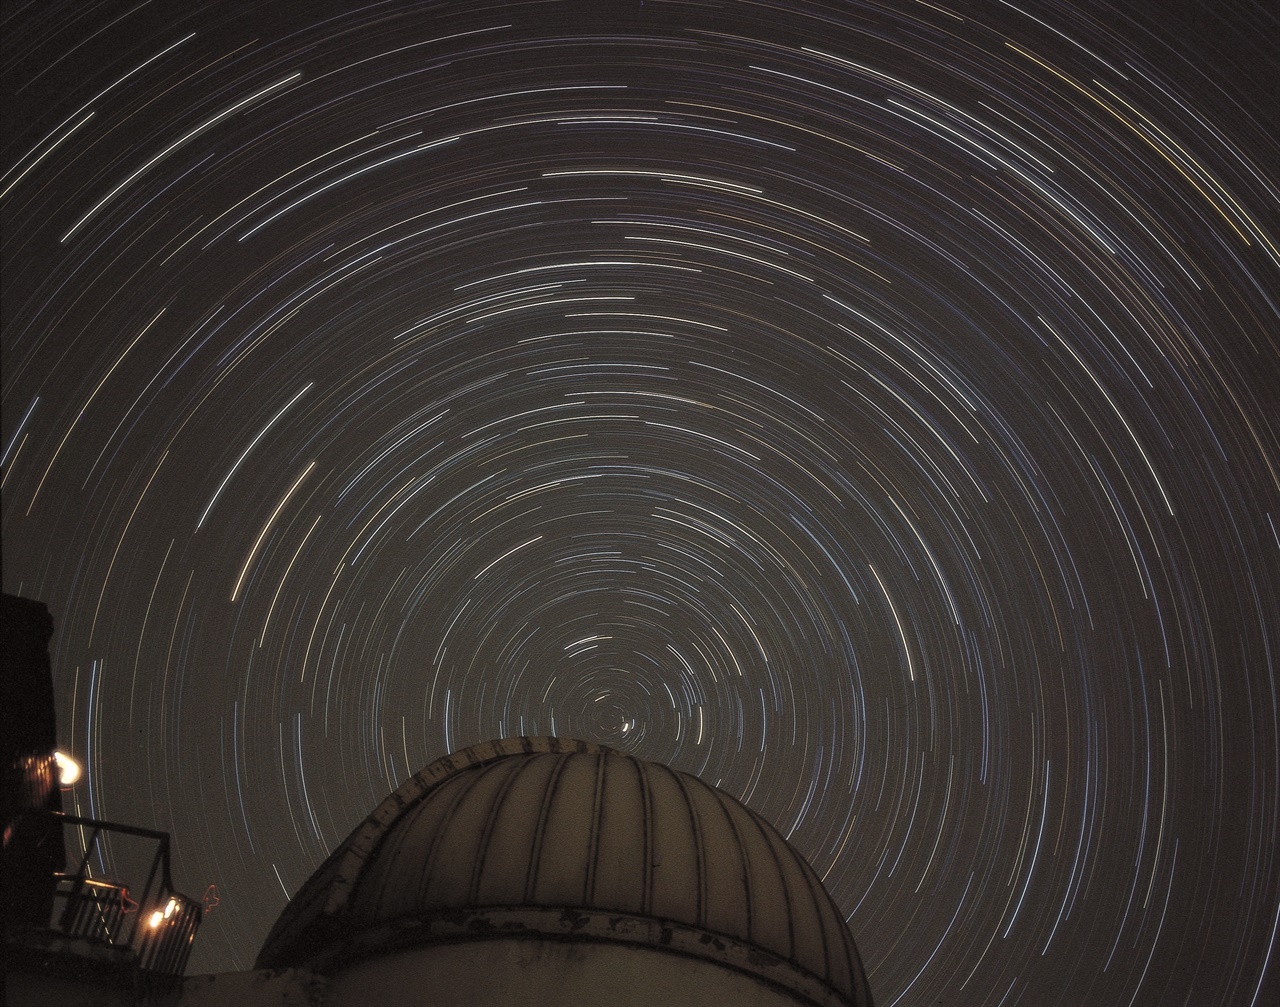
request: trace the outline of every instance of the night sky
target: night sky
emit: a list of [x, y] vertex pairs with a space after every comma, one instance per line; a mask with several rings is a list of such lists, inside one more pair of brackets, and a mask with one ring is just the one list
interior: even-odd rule
[[191, 971], [246, 969], [285, 899], [388, 790], [445, 752], [500, 735], [553, 734], [596, 740], [700, 775], [774, 821], [821, 874], [849, 921], [880, 1005], [1264, 1004], [1280, 989], [1280, 699], [1280, 100], [1280, 23], [1270, 3], [1148, 4], [849, 2], [421, 3], [39, 3], [4, 7], [3, 300], [4, 588], [50, 606], [62, 743], [87, 763], [68, 810], [172, 832], [178, 887], [221, 896], [198, 938]]

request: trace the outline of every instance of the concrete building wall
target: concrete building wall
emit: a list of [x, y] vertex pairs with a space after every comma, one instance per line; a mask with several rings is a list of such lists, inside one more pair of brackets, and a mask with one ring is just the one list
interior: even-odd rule
[[705, 961], [639, 946], [558, 941], [494, 939], [464, 943], [429, 945], [359, 962], [329, 978], [325, 1007], [356, 1007], [371, 1004], [405, 1007], [509, 1007], [513, 1004], [545, 1004], [560, 1007], [672, 1007], [794, 1007], [806, 1003], [751, 976]]
[[810, 1003], [748, 975], [706, 961], [643, 947], [615, 944], [497, 939], [418, 947], [358, 962], [326, 979], [301, 969], [271, 969], [188, 977], [178, 1007], [446, 1007], [510, 1007], [514, 1004], [570, 1007], [813, 1007]]
[[252, 971], [197, 975], [186, 978], [178, 1007], [325, 1007], [327, 980], [302, 969], [261, 969]]

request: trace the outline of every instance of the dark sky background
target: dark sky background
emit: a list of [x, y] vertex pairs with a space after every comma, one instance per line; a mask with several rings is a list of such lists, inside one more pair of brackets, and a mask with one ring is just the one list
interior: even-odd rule
[[74, 811], [172, 832], [179, 887], [221, 894], [199, 937], [192, 970], [246, 969], [284, 901], [385, 792], [446, 751], [499, 735], [558, 734], [597, 740], [699, 774], [773, 820], [817, 868], [848, 917], [881, 1005], [1273, 1004], [1277, 978], [1280, 596], [1279, 24], [1269, 2], [1150, 5], [913, 2], [375, 3], [39, 3], [4, 6], [3, 301], [4, 587], [50, 606], [63, 743], [88, 764]]

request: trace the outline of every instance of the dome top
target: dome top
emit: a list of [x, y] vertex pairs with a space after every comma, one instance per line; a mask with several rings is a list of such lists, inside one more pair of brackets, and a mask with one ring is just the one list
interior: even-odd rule
[[[671, 943], [673, 928], [699, 937], [671, 950], [716, 956], [698, 949], [728, 942], [745, 947], [743, 960], [776, 959], [818, 984], [818, 1002], [869, 1004], [863, 971], [845, 922], [813, 870], [770, 824], [731, 796], [693, 776], [592, 743], [560, 738], [512, 738], [476, 745], [435, 761], [398, 788], [332, 853], [286, 907], [263, 946], [256, 967], [321, 966], [347, 954], [360, 933], [434, 940], [431, 920], [458, 920], [471, 910], [520, 910], [526, 928], [532, 910], [561, 930], [573, 919], [572, 932], [587, 934], [592, 914], [609, 914], [609, 938]], [[632, 926], [629, 937], [618, 938], [618, 916], [656, 924]]]

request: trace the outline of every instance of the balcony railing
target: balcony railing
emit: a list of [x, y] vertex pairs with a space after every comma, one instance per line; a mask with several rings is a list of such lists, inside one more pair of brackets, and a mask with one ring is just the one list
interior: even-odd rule
[[[98, 944], [122, 949], [142, 970], [165, 975], [182, 975], [203, 913], [202, 904], [175, 890], [170, 875], [169, 838], [167, 833], [57, 813], [50, 813], [64, 828], [76, 826], [84, 840], [83, 854], [75, 872], [56, 874], [55, 902], [51, 930]], [[89, 865], [104, 835], [123, 835], [156, 842], [145, 884], [134, 891], [117, 881], [90, 876]]]

